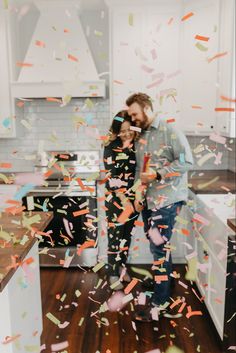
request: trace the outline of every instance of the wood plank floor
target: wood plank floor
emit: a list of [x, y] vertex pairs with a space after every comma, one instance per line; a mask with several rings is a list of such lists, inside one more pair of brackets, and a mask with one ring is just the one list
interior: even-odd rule
[[[108, 300], [111, 295], [111, 291], [108, 285], [104, 285], [105, 279], [103, 270], [97, 274], [86, 268], [86, 272], [77, 268], [69, 269], [41, 268], [41, 281], [43, 316], [43, 331], [41, 343], [47, 347], [42, 352], [53, 352], [50, 345], [68, 341], [68, 347], [59, 351], [65, 353], [144, 353], [159, 348], [161, 352], [165, 352], [170, 345], [174, 345], [186, 353], [221, 353], [220, 340], [206, 310], [205, 305], [201, 303], [193, 293], [191, 283], [184, 280], [184, 265], [179, 265], [174, 268], [181, 276], [176, 282], [173, 292], [173, 299], [185, 296], [187, 304], [192, 306], [192, 310], [199, 310], [203, 312], [203, 316], [193, 316], [188, 319], [185, 310], [182, 318], [172, 320], [164, 318], [157, 322], [151, 323], [134, 323], [133, 316], [134, 300], [130, 303], [120, 312], [108, 312], [98, 313], [101, 304]], [[67, 326], [63, 328], [59, 327], [45, 316], [49, 312]], [[131, 291], [135, 298], [140, 291], [146, 291], [139, 285]], [[187, 289], [178, 283], [179, 280], [188, 285]], [[100, 278], [102, 282], [99, 288], [95, 288]], [[77, 297], [77, 289], [82, 294]]]

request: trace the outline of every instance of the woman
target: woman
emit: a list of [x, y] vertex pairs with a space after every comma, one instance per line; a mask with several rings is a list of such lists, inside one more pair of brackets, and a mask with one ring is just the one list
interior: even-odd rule
[[[134, 193], [130, 190], [134, 183], [135, 167], [135, 153], [133, 145], [135, 136], [135, 132], [130, 129], [131, 125], [131, 119], [126, 111], [120, 111], [114, 118], [109, 131], [109, 137], [104, 149], [104, 164], [107, 171], [106, 192], [106, 199], [105, 203], [108, 228], [108, 250], [109, 276], [110, 285], [118, 281], [122, 272], [123, 281], [131, 281], [125, 266], [128, 255], [128, 251], [131, 240], [131, 234], [135, 220], [138, 215], [133, 206], [134, 200]], [[133, 211], [128, 217], [124, 217], [124, 211], [128, 208]], [[123, 284], [121, 282], [113, 289], [118, 290], [123, 288]]]

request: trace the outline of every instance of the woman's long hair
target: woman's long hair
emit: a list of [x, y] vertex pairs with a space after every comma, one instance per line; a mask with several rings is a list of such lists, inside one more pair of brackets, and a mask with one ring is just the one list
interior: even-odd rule
[[107, 135], [107, 139], [104, 143], [104, 146], [107, 146], [113, 141], [117, 138], [120, 132], [121, 128], [123, 122], [126, 121], [130, 122], [131, 125], [132, 121], [130, 116], [129, 116], [127, 111], [125, 110], [121, 110], [123, 111], [118, 112], [113, 119], [113, 120], [109, 129], [109, 131]]

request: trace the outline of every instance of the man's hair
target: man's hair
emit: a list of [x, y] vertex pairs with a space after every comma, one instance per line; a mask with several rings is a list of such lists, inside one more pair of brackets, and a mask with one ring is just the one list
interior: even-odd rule
[[127, 98], [126, 103], [126, 104], [128, 107], [135, 103], [139, 104], [143, 109], [147, 106], [151, 108], [152, 112], [153, 111], [153, 107], [151, 99], [147, 94], [138, 92], [140, 93], [135, 93], [131, 95], [131, 96]]

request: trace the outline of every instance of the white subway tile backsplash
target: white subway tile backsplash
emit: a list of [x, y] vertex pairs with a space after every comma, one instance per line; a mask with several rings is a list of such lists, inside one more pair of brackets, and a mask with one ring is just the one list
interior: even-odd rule
[[[101, 141], [95, 139], [94, 134], [105, 135], [109, 128], [111, 118], [109, 108], [109, 100], [100, 98], [92, 98], [93, 106], [90, 110], [85, 99], [72, 99], [70, 103], [64, 107], [60, 107], [60, 103], [48, 102], [42, 99], [36, 99], [31, 102], [26, 102], [24, 106], [24, 119], [28, 121], [32, 127], [31, 131], [21, 126], [16, 139], [0, 139], [0, 161], [10, 161], [12, 164], [12, 169], [7, 171], [32, 171], [35, 161], [28, 161], [24, 160], [24, 156], [38, 151], [39, 142], [44, 141], [44, 150], [58, 150], [97, 149], [101, 150]], [[211, 151], [216, 154], [222, 152], [221, 164], [218, 165], [214, 164], [215, 157], [209, 160], [201, 166], [198, 166], [197, 161], [196, 154], [194, 154], [195, 164], [192, 168], [197, 170], [212, 169], [229, 169], [235, 172], [235, 139], [227, 139], [227, 146], [214, 143], [207, 137], [189, 136], [188, 139], [193, 151], [199, 144], [205, 145], [205, 150], [201, 155], [208, 153]], [[79, 117], [84, 119], [91, 128], [88, 128], [75, 123], [79, 121]], [[97, 129], [91, 127], [96, 125]], [[227, 147], [233, 149], [228, 151]], [[13, 153], [18, 150], [18, 153]]]

